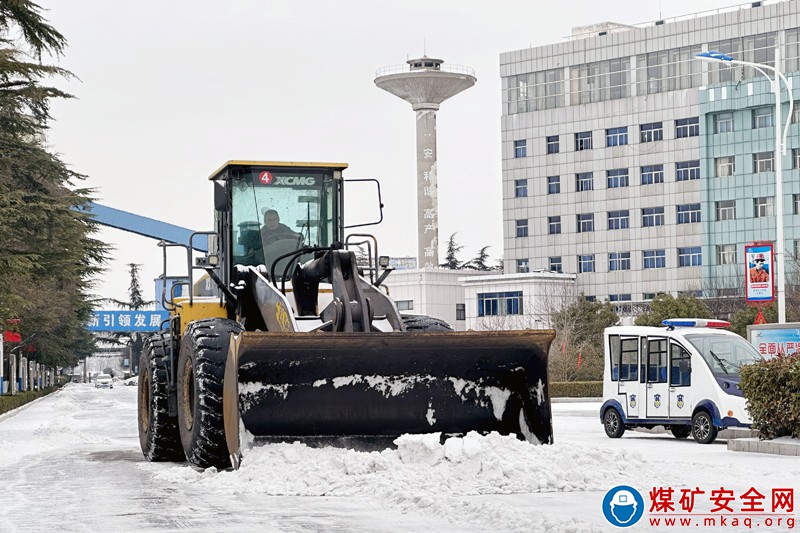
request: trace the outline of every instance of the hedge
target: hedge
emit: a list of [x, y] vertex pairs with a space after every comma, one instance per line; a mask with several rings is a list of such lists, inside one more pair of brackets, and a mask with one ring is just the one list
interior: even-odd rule
[[800, 438], [800, 355], [796, 353], [791, 356], [779, 357], [745, 366], [741, 369], [741, 389], [747, 401], [748, 408], [753, 421], [753, 428], [759, 431], [760, 437], [769, 439], [786, 436]]
[[36, 399], [51, 393], [59, 389], [64, 384], [61, 383], [52, 387], [47, 387], [40, 390], [19, 392], [12, 396], [13, 395], [8, 394], [0, 396], [0, 414], [2, 414], [22, 406]]
[[603, 385], [602, 381], [584, 381], [582, 382], [576, 381], [574, 382], [554, 382], [550, 383], [550, 394], [551, 398], [558, 397], [591, 398], [602, 397], [603, 393]]

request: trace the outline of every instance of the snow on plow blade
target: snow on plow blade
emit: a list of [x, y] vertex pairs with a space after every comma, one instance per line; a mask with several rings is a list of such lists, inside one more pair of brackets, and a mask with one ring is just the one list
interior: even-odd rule
[[[555, 332], [547, 331], [449, 332], [445, 333], [324, 333], [316, 334], [245, 332], [234, 342], [236, 354], [228, 359], [238, 365], [238, 405], [244, 427], [256, 436], [389, 436], [407, 433], [431, 433], [462, 434], [471, 431], [517, 434], [534, 443], [553, 442], [547, 371], [547, 352]], [[226, 380], [225, 387], [230, 398], [234, 384]], [[226, 421], [226, 428], [234, 428], [234, 420]]]

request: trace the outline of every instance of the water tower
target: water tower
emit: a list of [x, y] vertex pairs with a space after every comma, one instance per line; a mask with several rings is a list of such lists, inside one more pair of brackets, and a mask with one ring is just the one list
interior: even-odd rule
[[473, 86], [476, 81], [473, 70], [467, 67], [443, 64], [443, 60], [425, 57], [406, 61], [407, 66], [386, 67], [379, 70], [374, 81], [377, 86], [410, 103], [416, 114], [417, 164], [418, 267], [435, 267], [439, 265], [438, 252], [437, 164], [436, 131], [436, 112], [445, 100]]

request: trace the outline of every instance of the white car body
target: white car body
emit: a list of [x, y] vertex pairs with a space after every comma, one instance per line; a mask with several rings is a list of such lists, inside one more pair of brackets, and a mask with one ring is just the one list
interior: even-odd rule
[[603, 405], [599, 414], [605, 425], [605, 413], [612, 408], [617, 409], [625, 428], [664, 426], [672, 428], [693, 425], [693, 417], [700, 411], [706, 411], [717, 429], [732, 427], [749, 427], [752, 421], [739, 385], [739, 366], [762, 358], [754, 348], [737, 334], [717, 328], [701, 327], [664, 327], [616, 326], [604, 329], [604, 346]]
[[107, 374], [98, 374], [95, 379], [95, 388], [113, 388], [113, 380], [111, 376]]

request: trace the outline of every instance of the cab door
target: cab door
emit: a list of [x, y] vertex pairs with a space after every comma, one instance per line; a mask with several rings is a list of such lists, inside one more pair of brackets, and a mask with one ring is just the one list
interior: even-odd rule
[[639, 406], [641, 402], [640, 396], [639, 349], [639, 337], [623, 337], [621, 340], [621, 348], [618, 381], [618, 390], [621, 402], [624, 402], [624, 407], [626, 411], [626, 416], [630, 418], [638, 418], [640, 413]]
[[671, 418], [682, 418], [691, 419], [692, 412], [694, 407], [691, 383], [692, 379], [691, 354], [678, 343], [673, 340], [670, 343], [670, 362], [669, 411]]
[[668, 353], [669, 340], [665, 337], [648, 336], [646, 343], [646, 364], [644, 380], [646, 384], [646, 393], [645, 398], [647, 418], [669, 418], [669, 408], [670, 404], [668, 374]]

